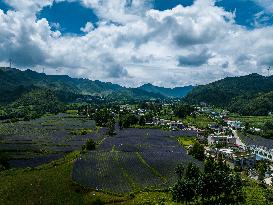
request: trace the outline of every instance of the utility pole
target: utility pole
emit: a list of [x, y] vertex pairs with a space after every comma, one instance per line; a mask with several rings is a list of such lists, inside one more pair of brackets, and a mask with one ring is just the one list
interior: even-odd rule
[[45, 68], [43, 68], [43, 73], [45, 73]]
[[268, 77], [270, 77], [270, 71], [271, 67], [269, 66], [267, 70], [268, 70]]
[[12, 59], [10, 57], [9, 62], [10, 66], [9, 66], [11, 70], [12, 66]]

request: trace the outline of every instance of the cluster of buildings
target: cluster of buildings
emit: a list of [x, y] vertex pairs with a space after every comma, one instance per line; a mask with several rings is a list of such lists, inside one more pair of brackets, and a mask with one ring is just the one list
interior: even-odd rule
[[208, 136], [208, 143], [209, 147], [206, 147], [205, 152], [205, 153], [207, 157], [209, 156], [215, 158], [222, 157], [231, 168], [236, 168], [248, 170], [254, 167], [256, 163], [256, 155], [253, 153], [245, 146], [237, 144], [237, 139], [235, 136], [231, 135], [212, 134]]
[[255, 166], [256, 162], [256, 156], [247, 150], [242, 147], [238, 147], [234, 146], [233, 147], [223, 148], [206, 148], [205, 151], [206, 156], [209, 157], [217, 158], [221, 157], [231, 168], [235, 168], [247, 170], [252, 168]]
[[258, 158], [267, 160], [273, 163], [273, 149], [270, 149], [266, 147], [253, 145], [248, 147], [250, 148], [249, 149], [253, 155], [254, 153]]
[[198, 113], [203, 113], [208, 115], [213, 119], [221, 119], [219, 118], [224, 119], [229, 113], [229, 112], [225, 110], [220, 110], [222, 111], [217, 112], [213, 109], [205, 104], [202, 105], [204, 106], [199, 107], [195, 107]]
[[148, 123], [145, 124], [149, 125], [162, 126], [166, 126], [173, 130], [180, 130], [185, 129], [185, 128], [184, 124], [180, 121], [175, 121], [163, 119], [158, 118], [154, 117], [152, 122]]
[[208, 144], [211, 145], [221, 144], [225, 146], [229, 146], [236, 145], [236, 142], [237, 138], [232, 135], [221, 135], [213, 134], [208, 136]]

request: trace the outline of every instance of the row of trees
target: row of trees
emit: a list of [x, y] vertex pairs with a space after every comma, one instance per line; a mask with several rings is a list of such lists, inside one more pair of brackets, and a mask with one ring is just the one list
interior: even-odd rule
[[222, 160], [216, 161], [210, 158], [205, 161], [203, 170], [190, 162], [186, 168], [181, 164], [177, 166], [176, 171], [177, 177], [178, 175], [178, 180], [172, 188], [172, 196], [174, 201], [187, 203], [192, 202], [198, 204], [234, 204], [238, 202], [243, 200], [242, 190], [243, 184], [241, 178], [237, 173], [233, 173], [229, 168]]

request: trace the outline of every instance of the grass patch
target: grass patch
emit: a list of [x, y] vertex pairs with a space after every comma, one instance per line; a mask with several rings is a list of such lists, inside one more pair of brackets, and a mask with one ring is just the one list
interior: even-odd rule
[[196, 138], [194, 137], [190, 137], [180, 136], [182, 137], [178, 137], [177, 139], [180, 145], [181, 145], [186, 149], [191, 145], [192, 145], [196, 142]]
[[78, 110], [67, 110], [66, 113], [67, 114], [74, 116], [77, 116], [78, 114]]
[[204, 129], [208, 127], [208, 125], [214, 123], [215, 121], [207, 116], [203, 115], [199, 115], [195, 117], [191, 116], [187, 116], [185, 119], [184, 118], [182, 122], [186, 125], [193, 126], [195, 126], [201, 129]]
[[90, 134], [94, 131], [91, 129], [76, 129], [71, 131], [70, 130], [70, 134], [71, 134], [75, 136], [78, 136]]

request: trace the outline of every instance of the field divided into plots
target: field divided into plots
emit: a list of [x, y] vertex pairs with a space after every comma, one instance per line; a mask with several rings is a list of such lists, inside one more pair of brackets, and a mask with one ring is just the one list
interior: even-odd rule
[[[52, 115], [29, 121], [21, 121], [13, 123], [0, 122], [0, 152], [5, 154], [9, 159], [10, 168], [34, 167], [51, 161], [60, 158], [69, 152], [76, 150], [81, 150], [82, 145], [84, 145], [87, 139], [91, 138], [98, 142], [104, 138], [105, 129], [96, 130], [95, 122], [92, 120], [66, 114], [60, 114], [56, 115]], [[76, 135], [72, 133], [83, 129], [90, 130], [90, 133], [83, 135]]]
[[265, 147], [269, 149], [273, 149], [273, 141], [272, 139], [268, 139], [258, 136], [254, 135], [250, 135], [248, 136], [241, 134], [243, 135], [240, 135], [241, 140], [247, 145], [252, 145], [261, 146]]
[[192, 161], [199, 165], [202, 164], [188, 155], [187, 156], [186, 150], [177, 143], [176, 137], [181, 136], [194, 136], [195, 132], [181, 131], [165, 131], [154, 129], [126, 129], [118, 132], [116, 136], [106, 138], [101, 145], [96, 151], [91, 151], [84, 154], [75, 162], [72, 174], [72, 177], [74, 181], [80, 184], [94, 189], [112, 192], [122, 193], [139, 190], [146, 188], [155, 188], [162, 189], [167, 188], [176, 181], [175, 168], [178, 163], [186, 163]]

